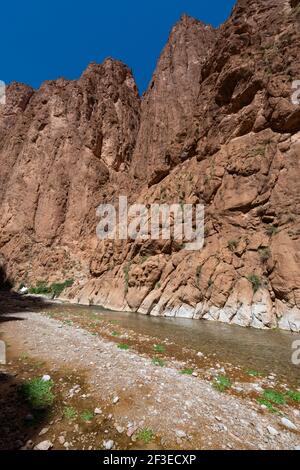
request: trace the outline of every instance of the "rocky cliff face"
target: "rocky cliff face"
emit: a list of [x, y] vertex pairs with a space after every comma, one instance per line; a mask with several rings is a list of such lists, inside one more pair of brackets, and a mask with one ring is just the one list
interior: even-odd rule
[[[173, 30], [146, 95], [140, 102], [133, 79], [127, 67], [109, 59], [102, 65], [91, 65], [77, 82], [46, 82], [38, 92], [17, 83], [9, 86], [7, 106], [0, 108], [1, 210], [0, 252], [6, 258], [8, 274], [18, 282], [34, 283], [38, 279], [59, 280], [74, 276], [75, 284], [67, 293], [70, 299], [84, 303], [93, 303], [116, 309], [134, 310], [144, 314], [200, 318], [262, 328], [300, 329], [300, 201], [299, 196], [300, 158], [300, 105], [292, 101], [292, 81], [300, 79], [300, 4], [298, 0], [239, 0], [229, 20], [217, 31], [189, 17], [183, 17]], [[115, 201], [118, 196], [128, 194], [131, 201], [171, 203], [175, 202], [202, 203], [206, 206], [205, 248], [198, 252], [190, 252], [174, 241], [153, 241], [99, 242], [96, 237], [96, 206], [102, 202]]]

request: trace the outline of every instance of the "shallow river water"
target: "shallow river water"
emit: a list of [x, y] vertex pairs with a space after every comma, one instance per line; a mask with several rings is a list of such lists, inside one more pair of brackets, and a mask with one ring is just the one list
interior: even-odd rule
[[181, 348], [186, 347], [210, 355], [215, 354], [216, 361], [228, 362], [249, 369], [253, 369], [268, 374], [272, 372], [294, 384], [300, 388], [300, 365], [294, 365], [292, 359], [294, 342], [300, 339], [300, 335], [278, 330], [258, 330], [230, 325], [217, 322], [191, 320], [187, 319], [154, 317], [133, 313], [109, 311], [99, 307], [90, 307], [65, 304], [63, 305], [53, 305], [52, 310], [68, 312], [76, 315], [85, 314], [97, 315], [104, 320], [117, 320], [120, 326], [138, 333], [156, 337], [161, 340], [168, 339]]

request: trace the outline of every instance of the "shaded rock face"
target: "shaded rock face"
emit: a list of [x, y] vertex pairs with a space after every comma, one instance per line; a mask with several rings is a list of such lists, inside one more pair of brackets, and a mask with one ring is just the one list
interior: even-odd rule
[[[299, 191], [300, 169], [300, 105], [292, 101], [293, 81], [300, 80], [300, 2], [291, 0], [239, 0], [229, 20], [216, 31], [189, 17], [183, 17], [172, 31], [147, 92], [140, 101], [130, 71], [120, 63], [108, 59], [103, 65], [91, 65], [77, 82], [59, 81], [45, 83], [38, 92], [17, 83], [9, 86], [7, 107], [0, 108], [1, 208], [0, 252], [5, 257], [8, 273], [17, 282], [24, 281], [31, 284], [39, 279], [58, 280], [74, 277], [76, 283], [65, 293], [69, 299], [86, 304], [92, 303], [119, 310], [132, 310], [144, 314], [212, 320], [259, 328], [279, 328], [300, 331], [300, 206]], [[95, 211], [98, 203], [116, 201], [118, 196], [127, 194], [131, 202], [154, 203], [203, 203], [206, 209], [204, 250], [191, 252], [174, 241], [98, 241], [95, 232], [97, 221]]]

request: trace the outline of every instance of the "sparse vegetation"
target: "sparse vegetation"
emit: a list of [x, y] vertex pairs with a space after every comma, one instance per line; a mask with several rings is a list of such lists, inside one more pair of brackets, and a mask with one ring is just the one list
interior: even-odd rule
[[233, 252], [237, 249], [239, 241], [238, 243], [238, 240], [231, 240], [229, 241], [228, 242], [228, 246], [229, 250]]
[[118, 348], [122, 350], [126, 351], [130, 349], [129, 345], [125, 344], [126, 343], [122, 343], [118, 345]]
[[45, 381], [41, 378], [34, 378], [24, 383], [21, 387], [21, 393], [25, 399], [33, 409], [39, 410], [43, 410], [48, 408], [52, 406], [54, 401], [55, 397], [54, 393], [52, 391], [54, 384], [52, 380]]
[[153, 357], [152, 362], [155, 366], [163, 367], [165, 366], [165, 362], [162, 359], [158, 358], [154, 358]]
[[77, 411], [72, 407], [65, 407], [63, 412], [64, 416], [67, 420], [73, 420], [77, 418]]
[[266, 389], [268, 390], [264, 390], [263, 396], [263, 400], [264, 399], [272, 403], [279, 405], [283, 405], [287, 402], [286, 401], [284, 394], [272, 389]]
[[298, 403], [300, 403], [300, 392], [298, 391], [289, 390], [287, 393], [287, 397], [294, 401]]
[[255, 294], [261, 287], [262, 286], [262, 282], [259, 276], [255, 275], [256, 274], [252, 274], [247, 277], [248, 281], [252, 284], [252, 287]]
[[275, 408], [271, 402], [263, 398], [257, 398], [257, 402], [262, 405], [266, 407], [271, 413], [277, 413], [280, 411], [276, 408]]
[[136, 438], [140, 441], [142, 441], [146, 444], [148, 444], [154, 439], [154, 435], [153, 431], [149, 428], [143, 428], [136, 434]]
[[213, 387], [220, 392], [224, 392], [232, 387], [232, 384], [230, 379], [226, 376], [222, 375], [218, 375], [214, 382], [213, 383]]
[[268, 261], [268, 260], [271, 256], [271, 250], [268, 248], [261, 248], [263, 249], [259, 249], [259, 253], [261, 261], [264, 262]]
[[74, 284], [74, 280], [73, 279], [69, 279], [61, 283], [54, 283], [48, 286], [46, 282], [44, 281], [38, 281], [35, 287], [32, 287], [28, 289], [29, 294], [42, 295], [49, 295], [53, 297], [54, 298], [59, 297], [66, 288], [70, 287]]
[[266, 231], [269, 236], [273, 236], [277, 234], [278, 232], [278, 227], [277, 227], [273, 225], [272, 225], [268, 227], [267, 227]]
[[92, 421], [94, 416], [92, 412], [89, 410], [84, 410], [80, 415], [80, 417], [83, 421], [88, 422]]
[[157, 344], [159, 345], [154, 345], [154, 351], [160, 353], [164, 353], [165, 351], [165, 347], [163, 345]]
[[192, 375], [194, 372], [194, 370], [190, 368], [186, 368], [180, 371], [182, 372], [179, 372], [183, 375]]
[[247, 372], [246, 372], [249, 376], [254, 377], [262, 377], [263, 375], [264, 374], [255, 370], [249, 369], [251, 370], [247, 370]]

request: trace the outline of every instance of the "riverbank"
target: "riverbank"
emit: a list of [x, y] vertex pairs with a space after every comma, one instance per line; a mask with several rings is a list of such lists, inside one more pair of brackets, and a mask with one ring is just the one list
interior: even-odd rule
[[[281, 397], [288, 392], [288, 384], [279, 384], [274, 376], [261, 376], [258, 371], [250, 371], [246, 374], [235, 365], [215, 364], [200, 351], [192, 357], [188, 351], [180, 357], [172, 355], [172, 346], [168, 340], [157, 342], [155, 338], [127, 331], [115, 323], [95, 317], [85, 320], [66, 317], [62, 309], [60, 320], [57, 312], [41, 308], [39, 312], [20, 312], [2, 317], [1, 328], [3, 338], [8, 344], [8, 365], [3, 368], [7, 377], [15, 377], [19, 382], [47, 374], [54, 380], [54, 390], [57, 397], [48, 421], [33, 425], [34, 431], [28, 434], [33, 446], [45, 441], [50, 441], [54, 448], [83, 448], [100, 449], [110, 445], [117, 449], [293, 449], [300, 445], [300, 416], [299, 403], [286, 398], [282, 404], [263, 404], [265, 390], [277, 390]], [[18, 438], [12, 447], [26, 447], [25, 439]], [[69, 422], [65, 415], [67, 408], [76, 412]], [[29, 364], [40, 364], [39, 368]]]

